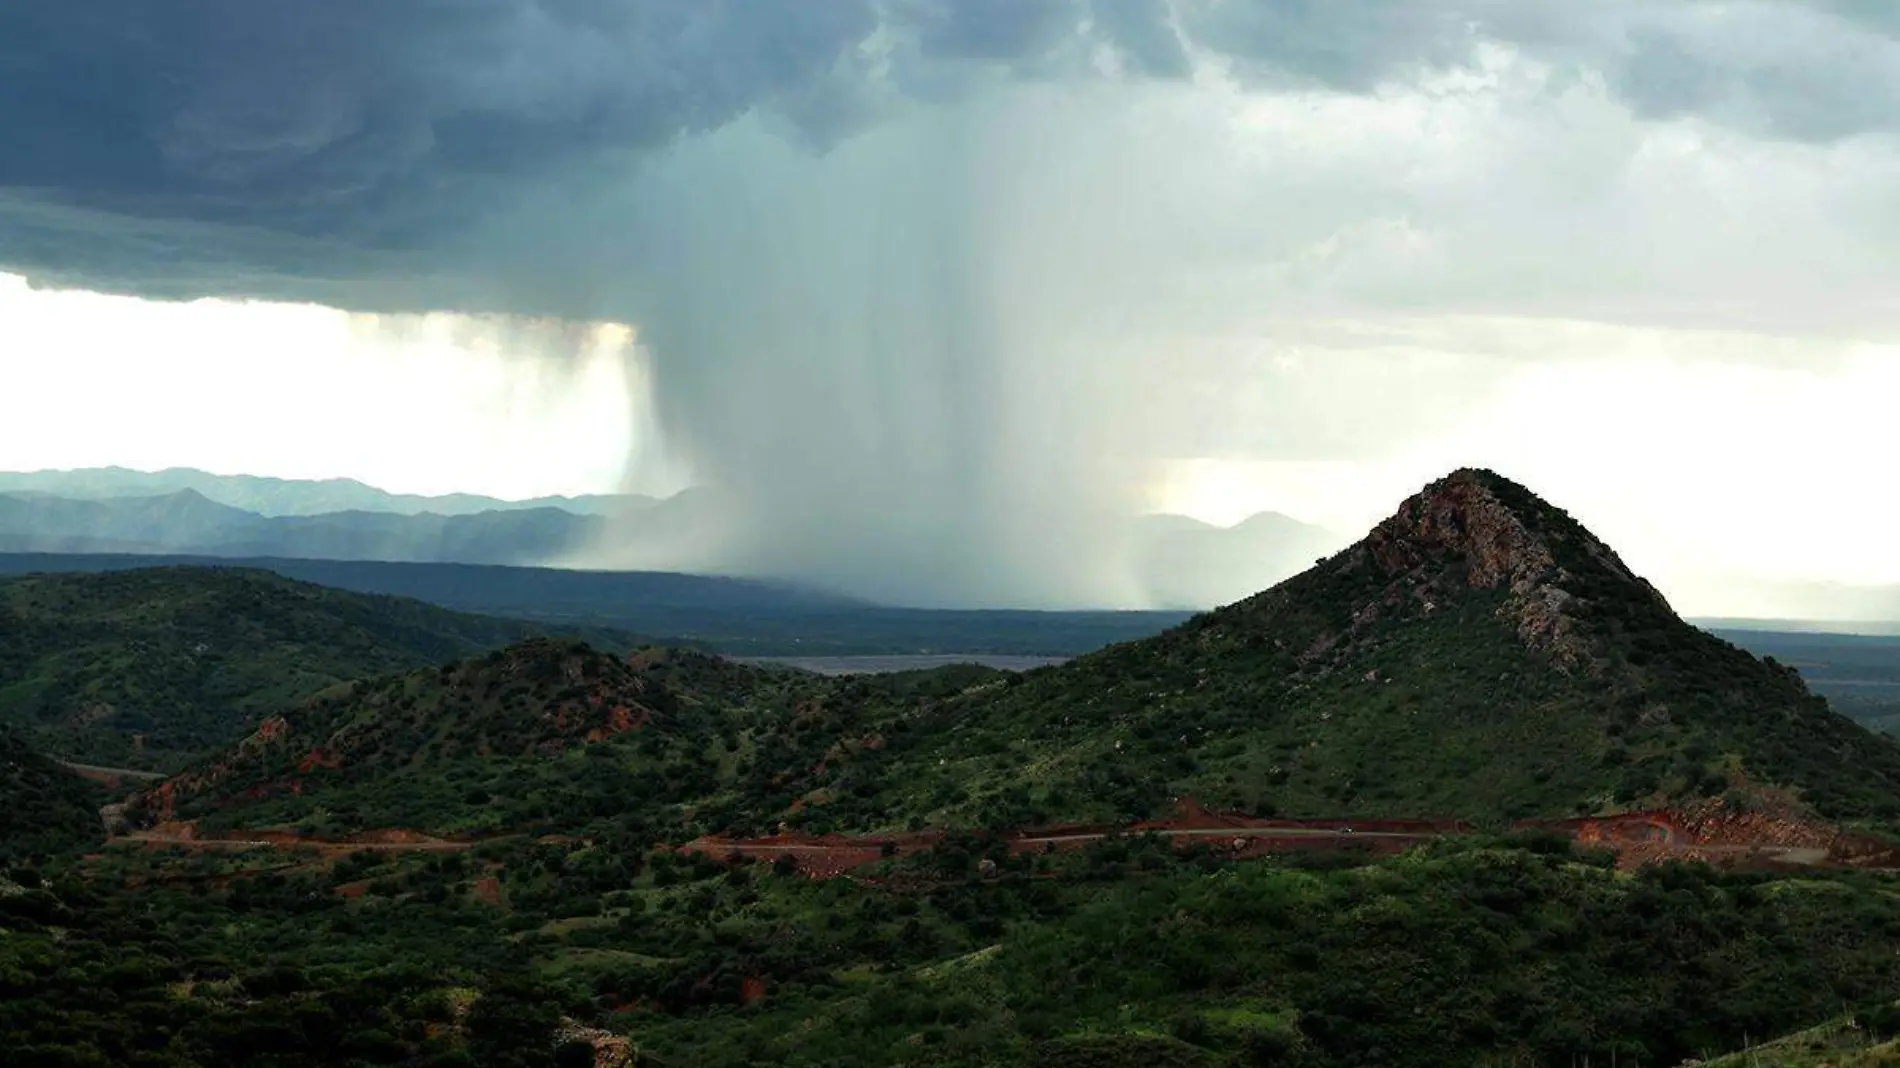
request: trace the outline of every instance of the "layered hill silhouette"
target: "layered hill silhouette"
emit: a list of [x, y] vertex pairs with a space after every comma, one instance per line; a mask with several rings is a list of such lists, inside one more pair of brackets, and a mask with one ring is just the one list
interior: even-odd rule
[[[390, 494], [351, 480], [296, 481], [176, 469], [152, 473], [108, 469], [0, 474], [0, 554], [193, 556], [223, 558], [518, 566], [581, 565], [618, 570], [677, 572], [720, 570], [716, 547], [745, 513], [730, 496], [713, 488], [691, 488], [663, 499], [627, 494], [511, 501], [468, 495], [425, 497]], [[1172, 609], [1205, 608], [1281, 580], [1345, 542], [1337, 534], [1273, 513], [1261, 513], [1227, 529], [1177, 515], [1129, 516], [1125, 528], [1132, 571], [1152, 604]]]
[[310, 559], [515, 564], [535, 564], [559, 559], [584, 549], [607, 529], [605, 515], [577, 514], [552, 506], [496, 509], [474, 513], [405, 513], [359, 509], [314, 514], [264, 515], [221, 503], [192, 488], [157, 496], [75, 499], [33, 494], [0, 495], [0, 552], [177, 554], [184, 553], [220, 557], [280, 557]]
[[[549, 632], [547, 626], [445, 610], [413, 600], [343, 592], [252, 570], [178, 567], [88, 574], [32, 575], [0, 579], [0, 722], [22, 727], [37, 749], [69, 759], [107, 766], [169, 770], [245, 736], [265, 716], [338, 682], [437, 664]], [[619, 638], [605, 631], [592, 633], [606, 643]]]
[[[253, 825], [326, 815], [343, 828], [426, 823], [434, 829], [585, 820], [587, 813], [629, 804], [686, 814], [704, 829], [760, 830], [784, 822], [821, 831], [1127, 820], [1163, 815], [1186, 795], [1217, 807], [1302, 817], [1456, 817], [1482, 821], [1612, 812], [1726, 796], [1806, 810], [1832, 820], [1890, 821], [1900, 816], [1900, 746], [1832, 712], [1790, 668], [1763, 661], [1680, 620], [1661, 595], [1570, 516], [1495, 473], [1463, 470], [1425, 489], [1362, 541], [1286, 583], [1158, 635], [1020, 676], [968, 668], [875, 679], [815, 679], [672, 654], [622, 662], [579, 647], [532, 645], [446, 669], [348, 686], [286, 712], [281, 724], [170, 785], [165, 815], [211, 815]], [[495, 810], [496, 795], [545, 801]]]
[[109, 501], [128, 498], [156, 498], [189, 492], [226, 506], [267, 517], [306, 516], [343, 512], [379, 512], [407, 515], [429, 513], [439, 516], [469, 515], [500, 510], [554, 508], [580, 515], [602, 515], [651, 503], [654, 499], [635, 495], [549, 496], [519, 502], [472, 494], [423, 495], [395, 494], [352, 479], [301, 480], [245, 475], [221, 475], [191, 468], [170, 468], [152, 472], [116, 467], [0, 473], [0, 494], [38, 495], [84, 501]]

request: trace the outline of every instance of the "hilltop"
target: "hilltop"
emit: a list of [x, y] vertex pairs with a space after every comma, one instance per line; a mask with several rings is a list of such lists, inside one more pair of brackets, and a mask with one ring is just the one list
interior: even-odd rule
[[795, 793], [837, 799], [802, 818], [845, 827], [890, 822], [1021, 824], [1056, 818], [1124, 819], [1157, 815], [1184, 793], [1221, 808], [1304, 816], [1445, 816], [1488, 820], [1601, 812], [1739, 792], [1786, 802], [1786, 790], [1827, 818], [1891, 820], [1900, 815], [1900, 746], [1837, 715], [1790, 668], [1764, 661], [1679, 619], [1661, 595], [1572, 517], [1492, 472], [1461, 471], [1423, 490], [1360, 542], [1279, 586], [1150, 638], [1113, 647], [1058, 667], [989, 682], [953, 698], [903, 708], [833, 698], [838, 739], [876, 736], [886, 741], [798, 775]]
[[218, 568], [174, 567], [89, 574], [31, 575], [0, 580], [0, 721], [25, 727], [39, 750], [91, 764], [167, 770], [246, 735], [264, 716], [341, 681], [432, 665], [547, 632], [547, 626], [454, 612], [401, 598], [355, 594], [294, 581], [267, 572]]

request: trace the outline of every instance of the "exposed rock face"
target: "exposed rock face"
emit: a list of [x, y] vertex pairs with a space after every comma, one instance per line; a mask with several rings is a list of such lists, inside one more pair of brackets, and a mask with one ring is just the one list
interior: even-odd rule
[[283, 715], [272, 715], [263, 720], [255, 731], [219, 759], [176, 775], [135, 796], [121, 809], [124, 822], [141, 826], [167, 823], [174, 820], [176, 806], [181, 796], [189, 796], [218, 786], [246, 761], [259, 758], [290, 736], [293, 728]]
[[1558, 570], [1550, 548], [1528, 529], [1523, 519], [1494, 495], [1484, 473], [1460, 470], [1404, 503], [1397, 514], [1373, 530], [1364, 545], [1382, 569], [1395, 575], [1416, 570], [1452, 552], [1464, 555], [1468, 563], [1469, 584], [1478, 588], [1510, 587], [1514, 593], [1526, 594]]
[[1656, 588], [1634, 574], [1609, 547], [1565, 515], [1491, 472], [1463, 469], [1424, 489], [1347, 554], [1350, 565], [1370, 566], [1390, 581], [1383, 601], [1363, 607], [1354, 620], [1360, 628], [1393, 611], [1430, 613], [1452, 591], [1444, 588], [1448, 579], [1475, 589], [1508, 591], [1508, 600], [1499, 613], [1514, 620], [1524, 642], [1570, 668], [1589, 665], [1592, 653], [1579, 628], [1578, 611], [1591, 593], [1612, 586], [1618, 595], [1636, 598], [1665, 613], [1672, 612]]
[[593, 1047], [595, 1068], [631, 1068], [638, 1063], [637, 1052], [627, 1038], [602, 1030], [586, 1027], [573, 1020], [564, 1018], [554, 1034], [556, 1047], [573, 1043], [585, 1043]]

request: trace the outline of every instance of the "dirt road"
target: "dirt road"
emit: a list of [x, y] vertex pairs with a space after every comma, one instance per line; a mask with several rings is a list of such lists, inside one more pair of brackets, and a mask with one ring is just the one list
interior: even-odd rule
[[166, 777], [163, 773], [122, 768], [103, 767], [68, 761], [58, 761], [61, 765], [81, 777], [104, 786], [109, 790], [116, 790], [128, 782], [146, 783], [161, 780]]
[[194, 827], [186, 826], [171, 828], [164, 827], [111, 834], [105, 844], [180, 848], [204, 851], [244, 851], [262, 849], [310, 850], [334, 853], [349, 853], [361, 851], [393, 853], [451, 853], [468, 851], [485, 842], [507, 840], [521, 836], [505, 836], [476, 840], [450, 840], [404, 831], [372, 832], [359, 837], [343, 839], [324, 839], [304, 837], [282, 832], [253, 832], [249, 835], [199, 835]]
[[[1470, 827], [1454, 821], [1256, 819], [1209, 811], [1185, 800], [1174, 818], [1127, 826], [1080, 825], [1028, 828], [1000, 836], [1013, 854], [1073, 849], [1114, 838], [1153, 835], [1182, 845], [1202, 841], [1242, 858], [1303, 851], [1356, 849], [1377, 854], [1393, 853], [1446, 836], [1472, 833]], [[1842, 848], [1848, 837], [1815, 837], [1812, 827], [1803, 836], [1708, 834], [1708, 828], [1684, 823], [1677, 812], [1655, 812], [1570, 820], [1526, 821], [1518, 829], [1552, 831], [1573, 837], [1584, 845], [1612, 849], [1631, 867], [1668, 859], [1690, 859], [1745, 866], [1891, 868], [1900, 861], [1890, 846]], [[945, 839], [943, 830], [864, 836], [782, 834], [761, 838], [730, 838], [708, 834], [677, 849], [716, 858], [774, 859], [792, 855], [808, 875], [826, 879], [894, 857], [927, 851]], [[361, 851], [392, 853], [454, 853], [518, 835], [476, 840], [450, 840], [405, 830], [372, 831], [342, 839], [315, 839], [276, 830], [205, 836], [188, 822], [113, 833], [107, 843], [154, 848], [232, 851], [265, 849], [312, 850], [333, 855]]]

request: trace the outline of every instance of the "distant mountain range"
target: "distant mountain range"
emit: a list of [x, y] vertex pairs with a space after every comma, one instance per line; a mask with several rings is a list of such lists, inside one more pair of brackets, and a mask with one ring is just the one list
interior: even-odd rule
[[1315, 560], [1335, 552], [1351, 540], [1342, 535], [1267, 511], [1226, 529], [1177, 515], [1151, 515], [1142, 517], [1137, 527], [1137, 573], [1146, 582], [1153, 605], [1169, 609], [1200, 609], [1223, 604], [1274, 585], [1311, 567]]
[[485, 512], [555, 508], [578, 515], [608, 515], [655, 502], [655, 498], [633, 495], [552, 496], [518, 501], [468, 494], [432, 496], [394, 494], [352, 479], [294, 480], [245, 475], [219, 475], [191, 468], [174, 468], [151, 472], [112, 467], [53, 471], [0, 472], [0, 494], [29, 494], [94, 501], [168, 496], [191, 490], [213, 502], [267, 517], [308, 516], [357, 511], [412, 515], [463, 516]]
[[[650, 570], [697, 571], [727, 514], [715, 492], [690, 490], [665, 499], [628, 495], [557, 498], [515, 502], [468, 495], [425, 497], [394, 495], [348, 479], [316, 482], [211, 474], [185, 468], [151, 473], [106, 469], [0, 475], [0, 553], [114, 554], [531, 566], [589, 561], [606, 543], [609, 529], [627, 553], [614, 563]], [[1177, 514], [1131, 517], [1136, 573], [1156, 607], [1184, 611], [1222, 604], [1290, 577], [1346, 543], [1347, 538], [1275, 513], [1263, 513], [1231, 528], [1218, 528]]]
[[469, 515], [409, 514], [358, 510], [312, 515], [268, 516], [219, 503], [189, 488], [162, 496], [78, 500], [41, 495], [0, 495], [0, 552], [187, 554], [220, 557], [267, 556], [312, 559], [518, 563], [545, 563], [586, 546], [609, 522], [602, 516], [577, 514], [551, 507], [492, 511]]

